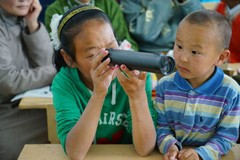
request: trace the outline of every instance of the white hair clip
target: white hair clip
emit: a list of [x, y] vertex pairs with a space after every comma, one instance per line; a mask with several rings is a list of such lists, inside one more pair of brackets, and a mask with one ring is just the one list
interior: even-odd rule
[[51, 30], [50, 34], [51, 40], [51, 42], [55, 50], [59, 50], [61, 45], [61, 43], [59, 39], [58, 30], [58, 26], [60, 21], [62, 17], [62, 15], [56, 14], [55, 13], [52, 17], [50, 25]]

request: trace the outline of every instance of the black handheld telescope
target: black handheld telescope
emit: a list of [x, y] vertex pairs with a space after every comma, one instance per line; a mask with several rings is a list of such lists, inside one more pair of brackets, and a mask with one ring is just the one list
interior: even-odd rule
[[111, 61], [110, 64], [113, 65], [118, 65], [125, 64], [129, 69], [134, 70], [146, 71], [148, 72], [159, 73], [163, 75], [167, 75], [173, 72], [173, 71], [175, 67], [175, 62], [173, 58], [172, 57], [161, 54], [152, 53], [140, 52], [126, 50], [114, 49], [108, 49], [109, 54], [108, 55], [104, 60], [108, 57], [109, 57]]

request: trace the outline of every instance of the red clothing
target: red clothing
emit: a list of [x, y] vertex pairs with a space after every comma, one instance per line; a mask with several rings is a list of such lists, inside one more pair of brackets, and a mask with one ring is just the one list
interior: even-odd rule
[[222, 14], [228, 18], [232, 25], [232, 35], [230, 44], [229, 48], [231, 52], [231, 54], [229, 60], [230, 63], [235, 63], [240, 62], [240, 11], [234, 13], [234, 15], [229, 15], [227, 10], [227, 6], [224, 2], [220, 2], [215, 10]]

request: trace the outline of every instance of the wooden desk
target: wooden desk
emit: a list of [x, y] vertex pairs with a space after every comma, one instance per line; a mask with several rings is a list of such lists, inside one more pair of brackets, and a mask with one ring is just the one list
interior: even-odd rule
[[223, 71], [230, 76], [232, 76], [237, 74], [237, 69], [240, 68], [240, 63], [226, 63], [220, 66], [220, 69], [221, 67]]
[[47, 118], [48, 134], [48, 138], [51, 144], [52, 143], [59, 143], [59, 141], [57, 135], [56, 129], [56, 125], [55, 114], [56, 116], [55, 110], [53, 106], [52, 98], [41, 98], [25, 97], [20, 101], [19, 108], [22, 109], [46, 109], [47, 114]]
[[217, 6], [218, 2], [202, 2], [203, 7], [206, 9], [208, 9], [215, 10], [216, 6]]
[[[161, 154], [157, 151], [157, 149], [150, 155], [146, 157], [140, 157], [135, 151], [133, 145], [110, 145], [104, 144], [106, 145], [92, 145], [87, 155], [86, 156], [85, 160], [121, 160], [125, 159], [130, 160], [161, 160], [162, 158]], [[28, 144], [26, 145], [25, 145], [18, 159], [19, 160], [70, 160], [65, 154], [60, 144], [31, 144], [33, 145]], [[229, 153], [221, 158], [221, 160], [240, 160], [240, 144], [239, 144], [232, 148], [232, 149]]]
[[227, 69], [229, 70], [233, 70], [234, 71], [234, 75], [238, 74], [237, 73], [237, 69], [240, 69], [240, 63], [231, 63], [227, 64]]

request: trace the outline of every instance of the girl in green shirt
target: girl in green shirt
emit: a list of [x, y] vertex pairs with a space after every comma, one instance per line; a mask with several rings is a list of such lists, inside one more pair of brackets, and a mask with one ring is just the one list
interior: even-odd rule
[[109, 65], [110, 59], [103, 60], [108, 54], [107, 48], [119, 48], [111, 26], [110, 22], [104, 12], [97, 7], [84, 5], [86, 6], [78, 6], [68, 11], [60, 20], [57, 31], [52, 33], [55, 49], [56, 50], [54, 59], [55, 65], [59, 72], [54, 79], [52, 84], [53, 100], [56, 111], [56, 115], [58, 136], [63, 147], [66, 152], [71, 159], [83, 159], [87, 153], [92, 143], [125, 144], [133, 143], [137, 153], [141, 156], [145, 156], [151, 153], [155, 146], [156, 139], [156, 135], [154, 123], [156, 118], [156, 113], [153, 107], [151, 97], [151, 80], [150, 75], [145, 72], [131, 71], [124, 65], [116, 66]]

